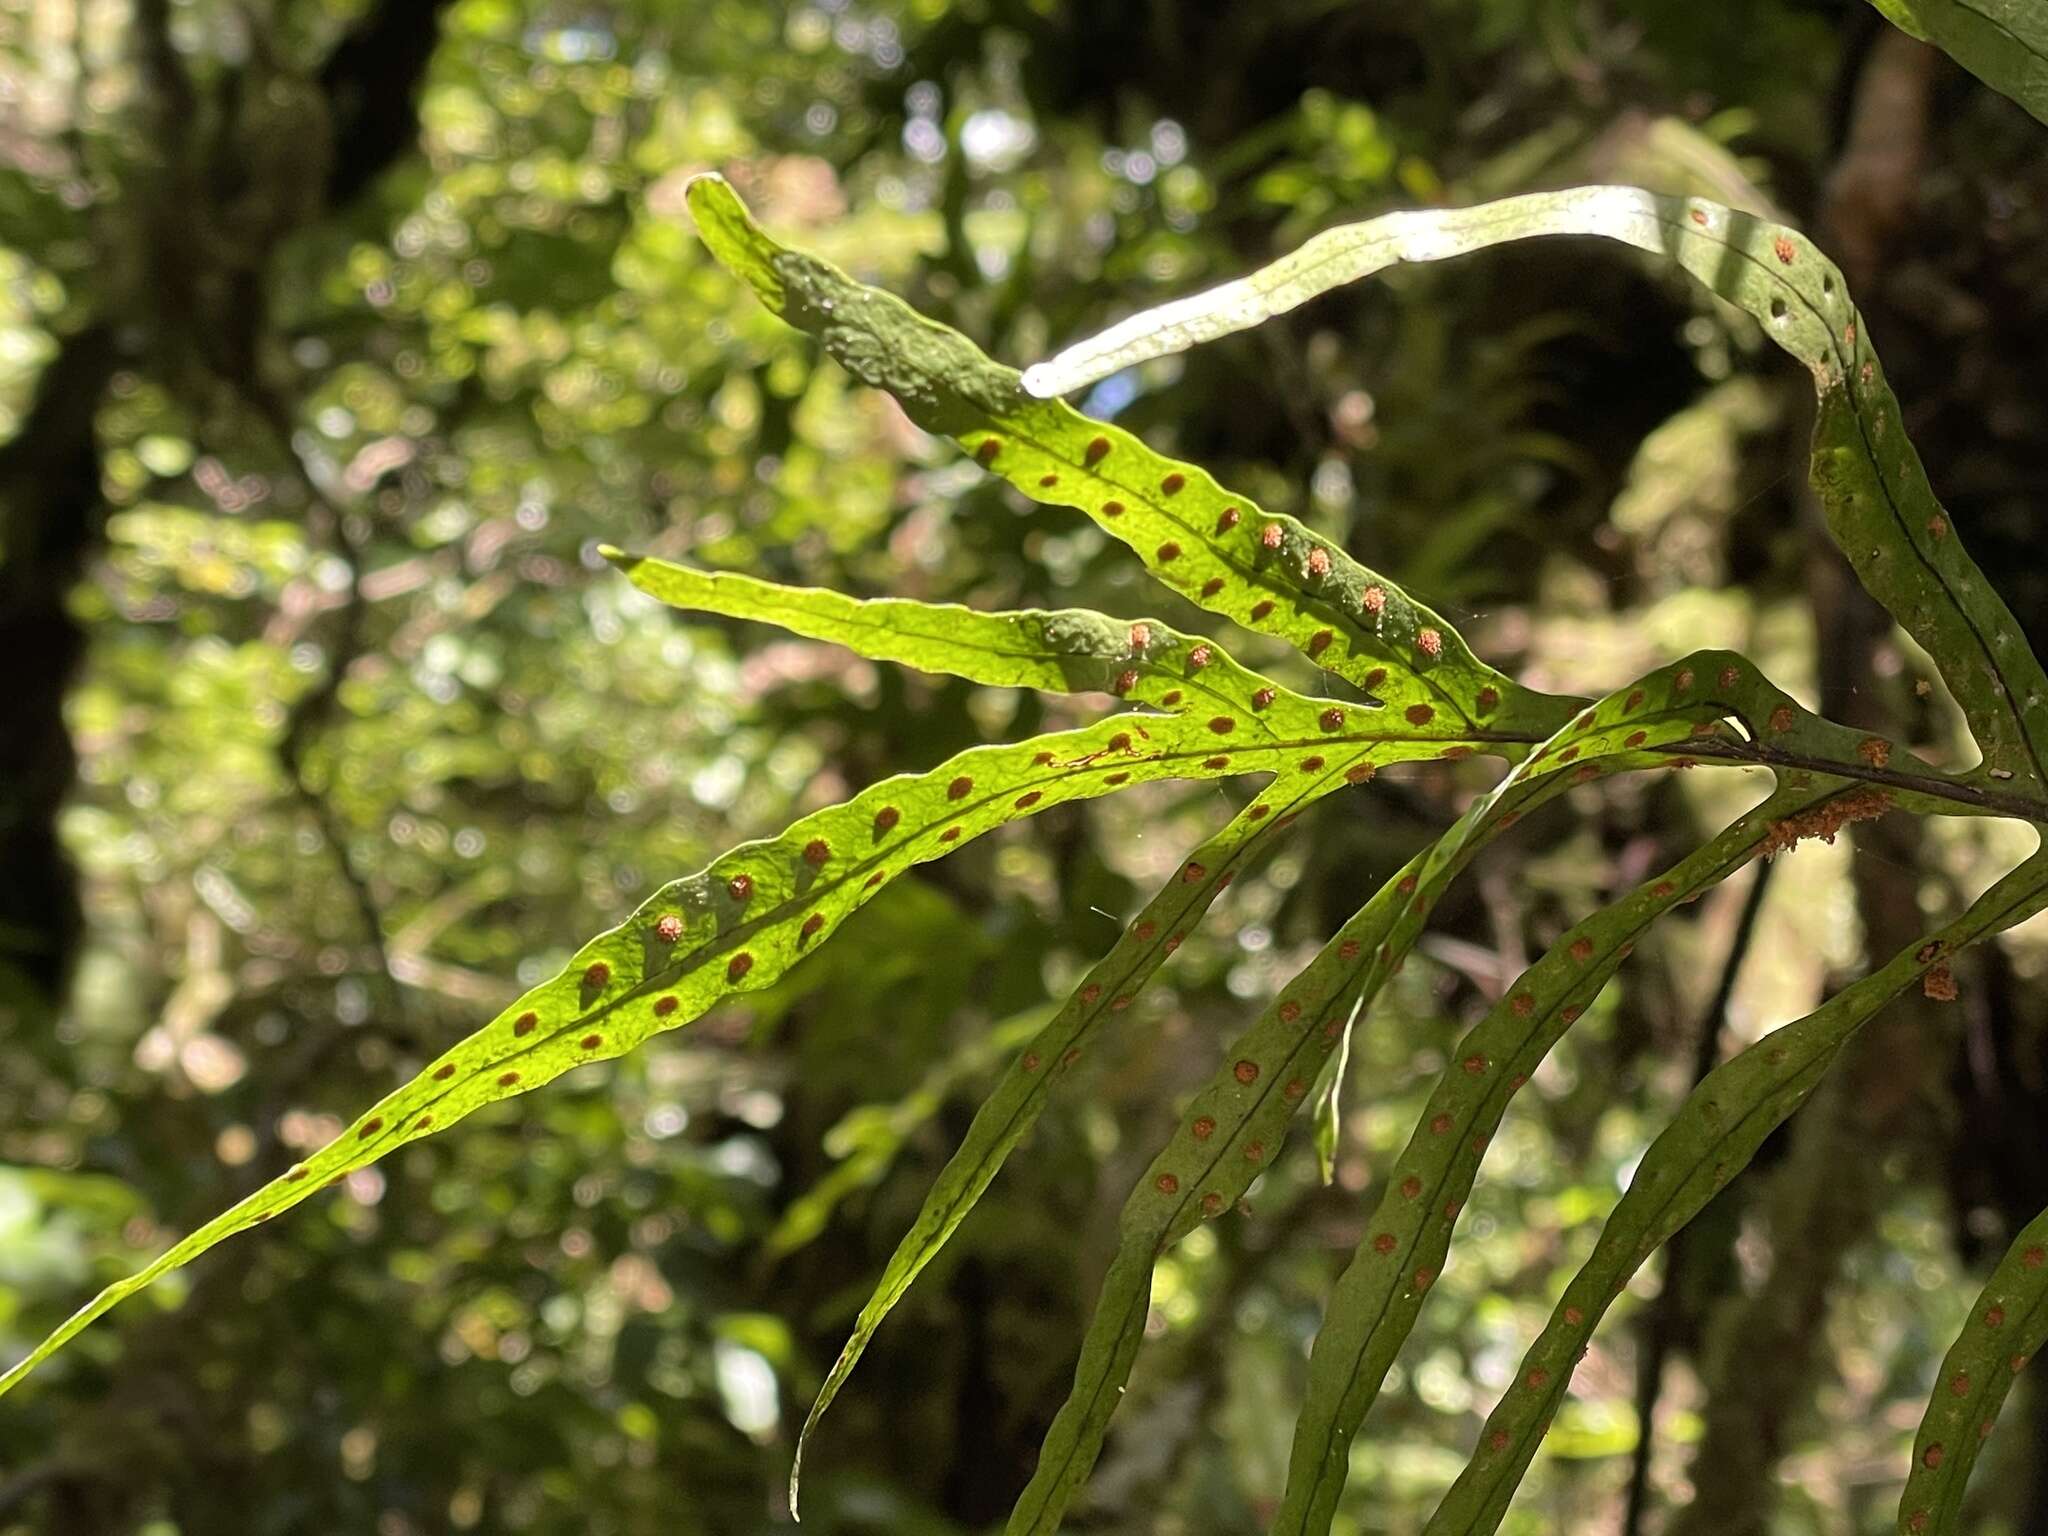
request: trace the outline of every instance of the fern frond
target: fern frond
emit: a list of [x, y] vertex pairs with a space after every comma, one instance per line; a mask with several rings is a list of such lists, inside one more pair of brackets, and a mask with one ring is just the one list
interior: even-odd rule
[[1400, 212], [1325, 231], [1295, 252], [1248, 276], [1133, 317], [1025, 372], [1024, 386], [1042, 396], [1062, 394], [1125, 367], [1251, 327], [1332, 289], [1404, 262], [1433, 261], [1536, 236], [1571, 235], [1608, 238], [1670, 260], [1716, 296], [1748, 313], [1772, 342], [1809, 369], [1818, 403], [1811, 470], [1834, 536], [1865, 585], [1935, 661], [1984, 753], [1983, 773], [1998, 781], [2018, 780], [2035, 795], [2048, 786], [2048, 679], [2009, 609], [1970, 558], [1931, 488], [1839, 269], [1800, 232], [1713, 203], [1609, 186], [1522, 195], [1463, 209]]
[[1120, 1246], [1102, 1288], [1077, 1362], [1074, 1386], [1045, 1437], [1036, 1472], [1011, 1513], [1011, 1536], [1050, 1536], [1094, 1463], [1138, 1349], [1153, 1264], [1162, 1249], [1231, 1206], [1278, 1154], [1293, 1116], [1342, 1036], [1349, 1018], [1398, 969], [1442, 893], [1480, 847], [1534, 806], [1571, 786], [1611, 771], [1669, 764], [1658, 748], [1701, 739], [1727, 706], [1713, 698], [1733, 663], [1704, 652], [1591, 706], [1515, 768], [1444, 835], [1385, 883], [1226, 1052], [1225, 1063], [1194, 1099], [1173, 1137], [1131, 1193], [1120, 1218]]
[[[1057, 805], [1113, 793], [1129, 784], [1263, 771], [1300, 777], [1303, 757], [1363, 748], [1364, 738], [1320, 731], [1308, 738], [1225, 745], [1208, 723], [1191, 716], [1124, 713], [1079, 730], [965, 751], [927, 773], [891, 777], [845, 802], [802, 818], [776, 838], [737, 847], [700, 872], [662, 887], [622, 924], [585, 944], [559, 974], [526, 992], [490, 1022], [368, 1110], [328, 1145], [197, 1229], [140, 1271], [107, 1287], [0, 1378], [0, 1396], [116, 1304], [232, 1236], [281, 1213], [337, 1179], [429, 1134], [437, 1134], [483, 1106], [527, 1093], [578, 1066], [621, 1056], [657, 1034], [688, 1024], [725, 998], [767, 987], [829, 938], [845, 919], [907, 869], [946, 855], [986, 832]], [[1435, 755], [1441, 743], [1404, 741], [1371, 746], [1396, 755]]]
[[1309, 805], [1362, 774], [1355, 771], [1365, 759], [1355, 753], [1332, 761], [1319, 776], [1295, 773], [1276, 780], [1224, 828], [1190, 854], [1074, 990], [1060, 1010], [1025, 1047], [977, 1113], [959, 1149], [940, 1174], [911, 1227], [899, 1243], [808, 1414], [798, 1438], [790, 1481], [792, 1508], [797, 1506], [803, 1456], [812, 1435], [883, 1321], [964, 1220], [1010, 1154], [1031, 1130], [1061, 1075], [1088, 1048], [1097, 1029], [1125, 1009], [1239, 873], [1265, 838], [1287, 826]]
[[1899, 1509], [1899, 1536], [1960, 1536], [1964, 1492], [1971, 1471], [2015, 1378], [2048, 1339], [2048, 1211], [2023, 1227], [1973, 1306], [1968, 1322], [1944, 1359], [1913, 1444], [1913, 1461]]
[[[1747, 1165], [1764, 1139], [1802, 1103], [1849, 1040], [1887, 1002], [1968, 947], [2048, 908], [2048, 856], [2037, 854], [1994, 885], [1960, 917], [1842, 991], [1817, 1010], [1776, 1030], [1709, 1074], [1649, 1148], [1624, 1198], [1608, 1218], [1592, 1255], [1566, 1288], [1545, 1330], [1527, 1352], [1515, 1382], [1486, 1422], [1478, 1450], [1425, 1529], [1425, 1536], [1492, 1536], [1567, 1390], [1573, 1369], [1603, 1314], [1640, 1266]], [[1983, 1340], [1967, 1335], [1962, 1348], [1979, 1351]]]
[[[1242, 665], [1216, 642], [1182, 633], [1155, 619], [1119, 620], [1086, 610], [992, 612], [892, 598], [858, 599], [832, 590], [790, 587], [734, 573], [711, 572], [607, 549], [606, 554], [636, 586], [673, 607], [766, 621], [794, 633], [844, 646], [867, 658], [888, 660], [989, 685], [1024, 687], [1059, 693], [1097, 692], [1206, 720], [1228, 721], [1227, 739], [1311, 739], [1336, 733], [1345, 723], [1393, 725], [1416, 741], [1442, 740], [1486, 750], [1487, 733], [1471, 734], [1447, 714], [1412, 719], [1388, 712], [1382, 700], [1345, 704], [1303, 696]], [[1526, 743], [1506, 743], [1493, 750], [1526, 751]]]
[[1576, 703], [1535, 693], [1481, 662], [1448, 621], [1289, 516], [1268, 513], [1194, 466], [1167, 459], [1124, 430], [1085, 417], [1059, 401], [1033, 399], [1015, 371], [994, 362], [962, 335], [924, 317], [895, 296], [857, 282], [830, 264], [779, 245], [761, 230], [723, 179], [707, 174], [691, 181], [687, 196], [701, 236], [721, 264], [749, 285], [767, 308], [812, 336], [854, 376], [895, 396], [918, 425], [951, 437], [1034, 502], [1076, 506], [1137, 553], [1152, 575], [1196, 604], [1256, 631], [1286, 639], [1312, 659], [1396, 709], [1455, 719], [1462, 731], [1534, 739], [1550, 734]]
[[1986, 84], [2014, 100], [2043, 123], [2048, 123], [2048, 9], [2031, 0], [1870, 0], [1875, 7], [1907, 34], [1938, 46]]
[[1823, 788], [1781, 789], [1679, 864], [1575, 926], [1511, 986], [1486, 1017], [1458, 1042], [1404, 1150], [1389, 1170], [1382, 1196], [1332, 1297], [1311, 1356], [1307, 1394], [1296, 1430], [1287, 1483], [1273, 1529], [1275, 1536], [1327, 1531], [1348, 1471], [1350, 1444], [1418, 1317], [1431, 1283], [1443, 1267], [1456, 1224], [1489, 1144], [1512, 1098], [1619, 967], [1641, 934], [1673, 907], [1710, 889], [1769, 846], [1778, 825], [1852, 789], [1833, 780]]

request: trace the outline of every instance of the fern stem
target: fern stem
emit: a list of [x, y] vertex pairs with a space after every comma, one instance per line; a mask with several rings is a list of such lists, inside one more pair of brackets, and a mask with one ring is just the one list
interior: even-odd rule
[[1648, 749], [1684, 757], [1803, 771], [1878, 784], [1967, 808], [1974, 813], [2013, 818], [2048, 826], [2048, 800], [1991, 788], [1970, 781], [1937, 774], [1919, 773], [1774, 748], [1759, 742], [1717, 737], [1654, 746]]

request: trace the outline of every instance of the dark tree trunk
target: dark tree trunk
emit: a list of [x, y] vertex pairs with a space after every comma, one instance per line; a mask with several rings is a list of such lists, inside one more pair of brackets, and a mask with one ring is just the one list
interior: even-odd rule
[[64, 716], [65, 694], [84, 650], [84, 634], [69, 608], [70, 594], [100, 536], [102, 520], [95, 414], [118, 357], [114, 339], [104, 326], [70, 336], [42, 376], [36, 399], [18, 435], [0, 451], [0, 653], [11, 675], [0, 699], [0, 915], [0, 1026], [36, 1028], [63, 997], [82, 925], [73, 872], [58, 843], [55, 817], [73, 778], [75, 759]]

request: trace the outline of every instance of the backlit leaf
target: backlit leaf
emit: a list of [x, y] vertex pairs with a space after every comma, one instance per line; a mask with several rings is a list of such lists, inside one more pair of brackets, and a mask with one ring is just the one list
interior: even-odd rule
[[[1151, 618], [1124, 622], [1087, 610], [991, 612], [891, 598], [861, 600], [827, 589], [789, 587], [733, 573], [710, 572], [609, 550], [605, 553], [639, 588], [676, 607], [760, 620], [809, 637], [841, 644], [860, 654], [990, 685], [1028, 687], [1051, 692], [1099, 692], [1173, 711], [1234, 722], [1228, 736], [1309, 737], [1324, 733], [1323, 717], [1337, 701], [1312, 699], [1278, 686], [1240, 664], [1215, 642], [1187, 635]], [[1378, 720], [1417, 740], [1463, 740], [1455, 721], [1438, 715], [1416, 723], [1388, 713], [1378, 704], [1351, 704], [1346, 718], [1360, 722]]]
[[1036, 501], [1078, 507], [1134, 550], [1158, 579], [1206, 609], [1295, 644], [1319, 664], [1404, 713], [1415, 708], [1457, 721], [1464, 735], [1495, 733], [1508, 740], [1541, 739], [1567, 718], [1575, 703], [1534, 693], [1481, 662], [1447, 621], [1292, 518], [1265, 512], [1200, 469], [1165, 458], [1119, 427], [1090, 420], [1059, 401], [1033, 399], [1015, 371], [991, 361], [965, 337], [922, 316], [891, 294], [858, 283], [828, 263], [778, 245], [757, 226], [726, 182], [709, 174], [692, 180], [687, 196], [701, 236], [720, 262], [747, 283], [770, 310], [817, 338], [828, 354], [862, 381], [891, 392], [918, 425], [958, 440], [981, 464]]
[[[1115, 792], [1125, 784], [1262, 771], [1298, 773], [1301, 758], [1373, 739], [1317, 730], [1312, 738], [1227, 746], [1207, 722], [1190, 716], [1119, 714], [1088, 727], [1015, 744], [972, 748], [925, 774], [897, 776], [795, 823], [779, 837], [735, 848], [699, 873], [663, 886], [622, 925], [588, 942], [559, 974], [526, 992], [493, 1020], [366, 1112], [330, 1144], [190, 1234], [138, 1273], [110, 1285], [0, 1378], [0, 1395], [117, 1303], [228, 1238], [292, 1207], [320, 1188], [410, 1142], [446, 1129], [478, 1108], [530, 1091], [575, 1067], [620, 1056], [658, 1033], [692, 1022], [720, 1000], [771, 985], [891, 879], [1006, 823], [1063, 803]], [[1430, 756], [1441, 744], [1402, 742], [1381, 750]]]
[[1059, 395], [1128, 366], [1247, 328], [1335, 288], [1402, 262], [1435, 261], [1509, 241], [1548, 235], [1602, 236], [1670, 259], [1718, 297], [1748, 312], [1771, 341], [1808, 368], [1818, 399], [1812, 470], [1832, 532], [1867, 588], [1933, 657], [1985, 754], [1984, 773], [1996, 781], [2018, 780], [2037, 795], [2048, 785], [2048, 679], [2010, 611], [1968, 556], [1928, 482], [1839, 269], [1799, 232], [1703, 200], [1662, 197], [1628, 187], [1589, 187], [1519, 196], [1464, 209], [1399, 212], [1323, 232], [1297, 251], [1249, 276], [1140, 314], [1026, 372], [1025, 386], [1042, 395]]

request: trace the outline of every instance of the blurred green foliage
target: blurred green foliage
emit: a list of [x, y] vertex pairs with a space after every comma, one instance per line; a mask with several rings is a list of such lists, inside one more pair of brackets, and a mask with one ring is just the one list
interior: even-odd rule
[[[759, 311], [700, 251], [680, 205], [691, 172], [722, 169], [768, 223], [1024, 362], [1131, 310], [1240, 272], [1340, 217], [1599, 178], [1839, 221], [1879, 24], [1852, 0], [1097, 6], [1025, 0], [809, 5], [730, 0], [135, 0], [134, 5], [5, 0], [0, 20], [0, 430], [33, 445], [66, 362], [108, 351], [87, 407], [96, 534], [54, 596], [88, 643], [60, 716], [78, 759], [59, 824], [84, 927], [49, 902], [7, 908], [0, 967], [0, 1346], [11, 1359], [100, 1285], [288, 1163], [668, 878], [887, 773], [1067, 720], [1061, 700], [920, 678], [729, 623], [680, 624], [602, 567], [600, 541], [857, 593], [1140, 613], [1164, 600], [1081, 519], [1025, 508]], [[1032, 1011], [1062, 995], [1179, 855], [1235, 809], [1210, 786], [1055, 812], [907, 879], [775, 991], [389, 1162], [137, 1302], [0, 1405], [0, 1532], [774, 1531], [793, 1429], [887, 1254]], [[1087, 404], [1342, 541], [1454, 616], [1487, 657], [1544, 687], [1594, 690], [1700, 644], [1739, 646], [1822, 708], [1880, 708], [1920, 751], [1957, 753], [1958, 722], [1912, 688], [1925, 662], [1887, 632], [1851, 684], [1837, 679], [1801, 463], [1805, 393], [1744, 325], [1622, 254], [1536, 245], [1330, 297], [1275, 328], [1101, 384]], [[1062, 1393], [1124, 1194], [1219, 1048], [1360, 897], [1462, 809], [1485, 776], [1435, 764], [1344, 795], [1235, 886], [886, 1327], [808, 1462], [805, 1525], [827, 1532], [978, 1530], [1003, 1515]], [[1088, 1530], [1255, 1531], [1271, 1510], [1320, 1306], [1449, 1043], [1535, 951], [1754, 797], [1736, 782], [1582, 789], [1482, 858], [1354, 1042], [1333, 1185], [1304, 1138], [1265, 1177], [1248, 1218], [1197, 1232], [1161, 1262], [1144, 1355], [1091, 1496]], [[1988, 959], [1874, 1168], [1883, 1198], [1812, 1325], [1820, 1361], [1791, 1391], [1772, 1533], [1836, 1536], [1886, 1525], [1920, 1403], [1982, 1267], [2048, 1195], [2038, 926]], [[1417, 1530], [1650, 1137], [1680, 1097], [1744, 892], [1733, 887], [1650, 940], [1516, 1106], [1472, 1196], [1461, 1249], [1357, 1447], [1342, 1531]], [[2048, 179], [2036, 123], [1956, 70], [1931, 66], [1912, 170], [1860, 294], [1937, 485], [2038, 645], [2048, 593], [2034, 547], [2048, 427]], [[1774, 878], [1725, 1030], [1745, 1042], [1861, 968], [1877, 901], [1948, 913], [2012, 859], [2015, 833], [1955, 823], [1913, 848], [1805, 849]], [[1639, 1434], [1634, 1369], [1660, 1281], [1644, 1276], [1598, 1340], [1508, 1530], [1614, 1529]], [[1775, 1160], [1708, 1213], [1657, 1421], [1653, 1518], [1698, 1485], [1708, 1318], [1768, 1283]], [[2015, 1406], [1986, 1453], [1983, 1530], [2047, 1530], [2048, 1410]], [[356, 41], [415, 9], [434, 28], [422, 63]], [[9, 583], [35, 568], [34, 523], [0, 526]], [[16, 708], [62, 661], [16, 644]]]

